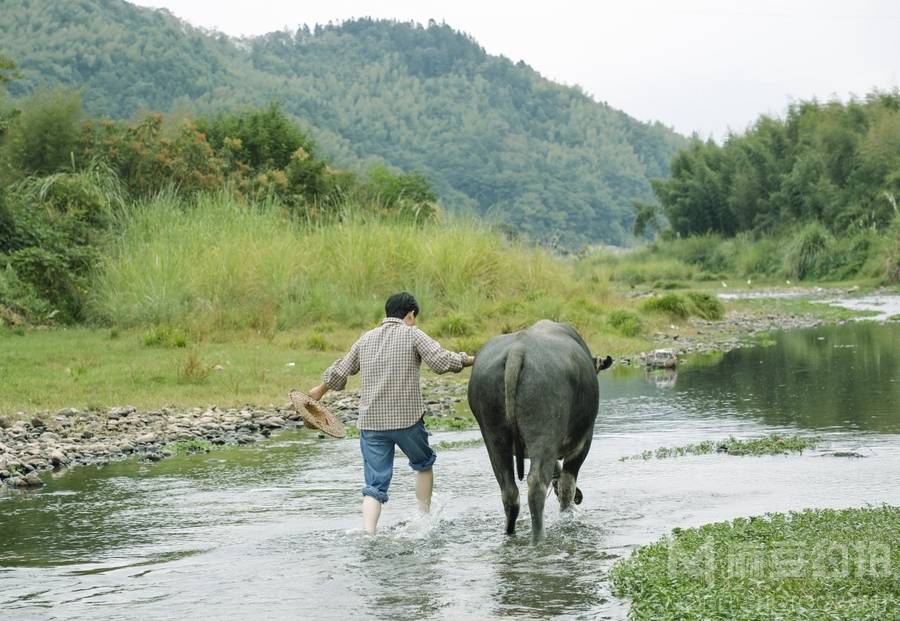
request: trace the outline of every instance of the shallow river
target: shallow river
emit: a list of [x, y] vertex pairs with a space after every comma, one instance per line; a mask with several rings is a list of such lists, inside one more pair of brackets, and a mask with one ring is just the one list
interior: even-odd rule
[[[611, 596], [606, 576], [614, 561], [673, 529], [736, 517], [811, 507], [843, 507], [900, 502], [900, 326], [864, 323], [777, 335], [768, 344], [681, 366], [676, 378], [621, 368], [601, 375], [602, 402], [592, 450], [578, 481], [586, 499], [574, 514], [561, 516], [554, 502], [547, 502], [547, 541], [531, 546], [525, 488], [517, 538], [504, 537], [501, 502], [483, 445], [440, 452], [436, 468], [435, 512], [427, 520], [415, 517], [412, 474], [400, 459], [378, 537], [366, 539], [359, 530], [361, 464], [355, 440], [319, 441], [307, 432], [286, 432], [261, 444], [143, 464], [133, 461], [63, 472], [37, 492], [0, 491], [0, 617], [4, 619], [289, 619], [624, 618], [628, 604]], [[644, 450], [710, 439], [755, 436], [776, 431], [811, 432], [823, 439], [819, 449], [799, 456], [741, 457], [718, 455], [619, 461]], [[474, 432], [435, 434], [433, 442], [478, 438]], [[834, 450], [857, 452], [863, 458], [833, 457]]]

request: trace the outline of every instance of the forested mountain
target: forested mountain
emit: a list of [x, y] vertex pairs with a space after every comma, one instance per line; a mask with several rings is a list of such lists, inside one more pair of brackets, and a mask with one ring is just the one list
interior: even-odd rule
[[634, 218], [632, 202], [652, 200], [651, 178], [667, 176], [669, 159], [685, 140], [660, 124], [643, 124], [573, 88], [551, 83], [525, 64], [487, 54], [474, 40], [444, 24], [419, 25], [366, 19], [240, 40], [192, 27], [163, 10], [143, 9], [118, 0], [1, 0], [0, 55], [14, 59], [22, 75], [8, 87], [13, 96], [22, 96], [41, 88], [59, 85], [81, 89], [88, 114], [127, 118], [147, 109], [164, 111], [184, 109], [196, 114], [264, 105], [274, 100], [305, 126], [336, 165], [362, 171], [380, 163], [427, 176], [446, 207], [484, 213], [531, 238], [573, 249], [590, 242], [627, 243]]

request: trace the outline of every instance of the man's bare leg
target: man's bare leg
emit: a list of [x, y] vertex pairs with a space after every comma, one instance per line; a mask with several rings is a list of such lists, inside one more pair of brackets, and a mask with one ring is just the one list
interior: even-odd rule
[[364, 530], [368, 535], [374, 535], [376, 530], [381, 511], [381, 502], [370, 496], [364, 496], [362, 509]]
[[422, 513], [426, 513], [430, 512], [433, 487], [433, 469], [429, 468], [428, 470], [420, 471], [416, 472], [415, 492], [418, 503], [419, 509]]

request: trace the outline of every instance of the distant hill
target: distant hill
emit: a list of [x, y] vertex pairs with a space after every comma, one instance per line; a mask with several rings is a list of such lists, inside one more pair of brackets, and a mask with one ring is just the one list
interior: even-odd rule
[[124, 118], [146, 109], [203, 112], [261, 105], [276, 100], [307, 127], [323, 149], [339, 166], [363, 170], [377, 163], [426, 174], [447, 208], [474, 210], [538, 241], [574, 249], [589, 242], [628, 243], [634, 216], [632, 200], [653, 201], [650, 178], [667, 176], [670, 158], [687, 140], [660, 124], [644, 124], [584, 94], [581, 90], [550, 82], [524, 63], [490, 55], [470, 37], [442, 24], [421, 25], [364, 19], [240, 40], [193, 27], [165, 11], [140, 8], [119, 0], [2, 0], [0, 55], [10, 56], [19, 66], [23, 77], [9, 86], [12, 96], [23, 95], [42, 87], [63, 85], [82, 89], [87, 112]]

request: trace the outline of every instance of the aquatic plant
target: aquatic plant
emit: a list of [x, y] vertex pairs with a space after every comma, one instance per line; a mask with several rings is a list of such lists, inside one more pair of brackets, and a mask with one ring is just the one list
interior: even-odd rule
[[671, 535], [639, 549], [613, 567], [610, 574], [614, 595], [631, 599], [630, 620], [692, 619], [739, 619], [743, 621], [760, 621], [772, 619], [892, 619], [900, 606], [900, 591], [896, 577], [900, 568], [900, 548], [896, 544], [896, 534], [900, 529], [900, 507], [884, 506], [838, 510], [810, 509], [785, 514], [777, 513], [705, 525], [698, 528], [674, 529]]
[[209, 441], [198, 437], [185, 440], [181, 440], [173, 443], [167, 444], [165, 448], [171, 452], [192, 454], [195, 453], [208, 453], [216, 446]]
[[659, 459], [689, 455], [700, 455], [716, 453], [723, 453], [731, 455], [749, 455], [753, 456], [786, 454], [794, 452], [800, 453], [805, 450], [815, 447], [818, 441], [815, 437], [803, 436], [788, 436], [776, 433], [759, 438], [739, 439], [732, 437], [724, 440], [714, 441], [707, 441], [676, 447], [661, 447], [654, 450], [647, 450], [638, 455], [623, 457], [619, 461], [643, 459], [648, 460], [654, 458]]
[[483, 445], [483, 439], [479, 437], [467, 440], [449, 441], [438, 442], [432, 445], [434, 449], [441, 450], [456, 450]]

